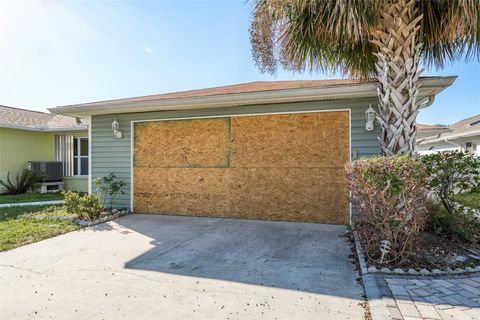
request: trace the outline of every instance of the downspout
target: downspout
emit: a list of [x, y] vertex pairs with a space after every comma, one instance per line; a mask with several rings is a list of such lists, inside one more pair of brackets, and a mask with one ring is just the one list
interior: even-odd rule
[[[428, 107], [432, 105], [434, 103], [435, 99], [435, 95], [431, 95], [427, 97], [428, 99], [428, 101], [424, 102], [420, 102], [419, 109], [423, 109]], [[426, 98], [422, 99], [423, 100]]]

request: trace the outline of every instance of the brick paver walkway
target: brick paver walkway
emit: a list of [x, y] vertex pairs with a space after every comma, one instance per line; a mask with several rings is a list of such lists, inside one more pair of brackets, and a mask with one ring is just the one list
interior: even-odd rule
[[391, 290], [391, 297], [383, 297], [384, 301], [391, 315], [392, 319], [406, 320], [413, 319], [436, 319], [440, 320], [449, 319], [461, 320], [468, 319], [480, 320], [480, 275], [476, 275], [453, 278], [414, 278], [410, 277], [384, 276], [385, 284]]

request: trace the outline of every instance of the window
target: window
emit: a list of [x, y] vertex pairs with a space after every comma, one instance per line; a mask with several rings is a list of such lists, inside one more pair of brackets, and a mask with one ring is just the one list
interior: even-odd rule
[[474, 154], [476, 153], [476, 147], [477, 147], [475, 143], [471, 142], [467, 142], [466, 145], [466, 151], [471, 153]]
[[88, 175], [88, 138], [74, 138], [74, 175]]

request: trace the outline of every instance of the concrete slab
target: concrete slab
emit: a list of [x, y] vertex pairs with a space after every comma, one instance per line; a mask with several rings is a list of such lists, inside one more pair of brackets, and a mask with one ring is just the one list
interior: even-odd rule
[[9, 319], [196, 319], [363, 319], [363, 288], [355, 281], [358, 276], [349, 257], [351, 251], [345, 238], [337, 236], [345, 232], [345, 226], [298, 223], [141, 215], [130, 215], [111, 222], [60, 236], [0, 254], [0, 319]]

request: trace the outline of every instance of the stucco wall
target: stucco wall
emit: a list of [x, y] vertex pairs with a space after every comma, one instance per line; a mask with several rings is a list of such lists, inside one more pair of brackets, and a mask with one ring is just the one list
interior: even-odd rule
[[0, 178], [5, 178], [10, 170], [10, 176], [13, 177], [27, 166], [27, 161], [32, 160], [43, 161], [51, 161], [55, 159], [54, 133], [37, 132], [14, 129], [0, 128]]
[[[51, 161], [55, 160], [55, 133], [51, 132], [41, 132], [4, 128], [0, 128], [0, 179], [5, 179], [9, 170], [11, 179], [27, 166], [27, 162], [31, 160], [38, 161]], [[88, 177], [73, 177], [74, 181], [66, 182], [66, 186], [78, 191], [88, 191]], [[74, 133], [77, 136], [87, 136], [87, 132]], [[0, 192], [2, 191], [0, 186]]]
[[[370, 156], [381, 152], [377, 138], [379, 130], [378, 124], [373, 132], [365, 131], [365, 111], [371, 103], [374, 107], [379, 103], [375, 97], [370, 99], [356, 100], [311, 102], [277, 104], [209, 109], [172, 111], [92, 116], [91, 122], [92, 138], [91, 144], [92, 148], [91, 163], [92, 182], [96, 177], [105, 176], [112, 172], [127, 183], [122, 194], [117, 196], [117, 206], [130, 207], [131, 147], [131, 122], [137, 120], [182, 118], [187, 117], [202, 117], [228, 115], [285, 112], [342, 109], [351, 109], [351, 132], [352, 152], [357, 154], [357, 157]], [[115, 139], [110, 125], [116, 116], [120, 124], [120, 129], [123, 133], [123, 139]], [[96, 190], [94, 185], [91, 190]]]
[[65, 186], [64, 184], [65, 189], [74, 191], [83, 192], [88, 192], [88, 176], [73, 176], [71, 177], [64, 177], [63, 182], [64, 180]]

